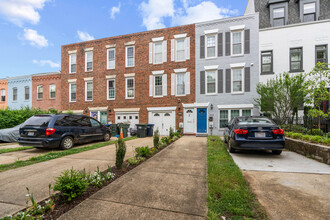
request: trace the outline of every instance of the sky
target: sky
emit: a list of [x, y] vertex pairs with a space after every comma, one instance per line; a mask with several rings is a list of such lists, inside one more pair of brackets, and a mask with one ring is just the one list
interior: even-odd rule
[[60, 71], [61, 65], [61, 45], [69, 44], [78, 42], [151, 30], [228, 17], [235, 17], [243, 14], [248, 0], [0, 0], [0, 78], [11, 77], [39, 73]]

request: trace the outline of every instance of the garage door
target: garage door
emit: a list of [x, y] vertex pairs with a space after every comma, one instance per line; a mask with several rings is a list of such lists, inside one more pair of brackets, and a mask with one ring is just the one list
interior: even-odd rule
[[116, 119], [115, 123], [128, 123], [130, 124], [130, 128], [134, 128], [137, 123], [138, 125], [139, 121], [139, 114], [137, 113], [116, 113]]
[[154, 130], [158, 129], [161, 136], [168, 136], [169, 134], [170, 128], [171, 126], [174, 130], [175, 128], [175, 121], [174, 116], [175, 116], [173, 112], [151, 112], [151, 117], [148, 122], [154, 124]]

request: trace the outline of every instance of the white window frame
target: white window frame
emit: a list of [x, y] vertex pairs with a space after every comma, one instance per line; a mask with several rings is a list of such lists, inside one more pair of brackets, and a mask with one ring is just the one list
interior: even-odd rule
[[[85, 51], [85, 72], [92, 72], [93, 70], [93, 50], [88, 50], [90, 51]], [[92, 69], [91, 70], [87, 70], [87, 57], [88, 55], [86, 54], [91, 53], [92, 55], [91, 54], [92, 58]]]
[[[231, 32], [231, 36], [230, 40], [231, 40], [230, 44], [231, 52], [231, 56], [240, 56], [244, 55], [244, 29], [239, 29], [241, 30], [232, 30]], [[233, 34], [235, 33], [239, 33], [237, 32], [241, 32], [241, 53], [239, 54], [233, 54]]]
[[[162, 74], [157, 74], [153, 76], [153, 97], [162, 97], [164, 96], [163, 91], [163, 85], [164, 87], [163, 83], [163, 79], [164, 75]], [[162, 88], [161, 92], [162, 90], [162, 94], [160, 95], [156, 95], [156, 77], [161, 77]]]
[[[38, 87], [37, 85], [37, 100], [42, 100], [43, 98], [44, 93], [43, 89], [43, 85], [39, 85]], [[42, 88], [42, 98], [39, 98], [39, 88]], [[24, 86], [24, 90], [25, 92], [25, 88]], [[26, 98], [25, 100], [27, 100]]]
[[[110, 48], [108, 49], [107, 50], [107, 69], [115, 69], [116, 63], [116, 52], [115, 48]], [[112, 67], [110, 67], [109, 54], [110, 51], [114, 51], [114, 66]]]
[[218, 111], [218, 121], [219, 125], [218, 123], [219, 130], [222, 130], [226, 128], [224, 127], [220, 127], [220, 110], [228, 111], [228, 119], [227, 123], [232, 119], [231, 115], [231, 111], [234, 110], [239, 110], [239, 116], [237, 117], [243, 116], [243, 110], [250, 110], [251, 112], [251, 117], [253, 114], [253, 108], [246, 108], [242, 107], [244, 108], [229, 108], [231, 109], [225, 108], [219, 108]]
[[[186, 72], [179, 72], [175, 74], [175, 95], [178, 96], [186, 96], [186, 85], [187, 87], [186, 78]], [[178, 75], [184, 75], [184, 94], [178, 94], [178, 88], [177, 90], [178, 82]]]
[[[17, 102], [18, 98], [18, 89], [19, 88], [15, 87], [12, 89], [13, 93], [12, 94], [13, 102]], [[14, 90], [16, 90], [16, 99], [14, 99]]]
[[[154, 42], [153, 43], [153, 49], [152, 47], [153, 51], [153, 64], [162, 64], [164, 62], [163, 51], [163, 47], [164, 41], [156, 41]], [[156, 62], [156, 44], [160, 44], [159, 43], [161, 44], [161, 55], [162, 57], [160, 62]]]
[[[69, 54], [69, 73], [76, 73], [77, 69], [77, 57], [76, 53], [71, 53], [73, 54]], [[76, 71], [74, 72], [72, 72], [71, 65], [72, 65], [71, 60], [71, 56], [72, 56], [75, 55], [76, 57], [76, 64], [75, 62], [76, 67]]]
[[[1, 93], [0, 102], [1, 102], [5, 102], [6, 100], [6, 90], [5, 89], [1, 89]], [[2, 100], [3, 95], [5, 98], [5, 100], [3, 101]]]
[[[76, 102], [77, 100], [77, 83], [75, 82], [71, 82], [73, 83], [69, 83], [69, 102]], [[71, 88], [74, 83], [76, 86], [76, 100], [73, 101], [71, 98]]]
[[[205, 57], [206, 59], [210, 59], [217, 58], [217, 54], [218, 48], [216, 47], [218, 47], [217, 43], [218, 39], [217, 41], [217, 34], [215, 33], [211, 33], [213, 34], [206, 34], [205, 37]], [[211, 57], [208, 57], [207, 48], [208, 48], [207, 43], [207, 39], [208, 37], [212, 37], [214, 36], [215, 38], [215, 53], [214, 53], [215, 55]]]
[[[49, 99], [56, 99], [56, 85], [54, 84], [50, 84], [49, 87]], [[51, 97], [51, 87], [54, 86], [55, 92], [55, 96], [53, 97]]]
[[[108, 79], [107, 82], [107, 100], [115, 100], [116, 94], [116, 90], [115, 79]], [[110, 98], [109, 93], [109, 81], [113, 81], [114, 87], [114, 92], [115, 90], [114, 97], [115, 98]]]
[[[30, 93], [30, 87], [29, 86], [25, 86], [24, 89], [24, 100], [26, 101], [30, 100], [30, 96], [31, 98]], [[28, 94], [29, 96], [27, 100], [26, 98], [26, 87], [28, 90]]]
[[[126, 77], [125, 80], [125, 98], [128, 99], [133, 99], [135, 98], [135, 77]], [[128, 93], [127, 84], [128, 86], [127, 82], [129, 79], [133, 79], [133, 94], [134, 96], [132, 97], [128, 97]]]
[[[244, 93], [245, 89], [245, 74], [244, 67], [233, 67], [235, 68], [231, 68], [231, 93], [234, 94], [240, 94]], [[241, 69], [242, 71], [242, 91], [236, 92], [233, 91], [233, 70], [236, 69]]]
[[[218, 77], [217, 70], [215, 69], [210, 70], [212, 69], [208, 70], [206, 70], [205, 73], [205, 95], [216, 95], [218, 90]], [[214, 72], [215, 74], [215, 92], [213, 93], [208, 93], [207, 84], [208, 84], [207, 79], [208, 73], [210, 72]]]
[[[175, 41], [175, 62], [182, 62], [187, 60], [187, 56], [186, 52], [187, 54], [186, 50], [187, 52], [186, 43], [186, 37], [182, 38], [176, 38]], [[184, 51], [183, 49], [184, 54], [184, 58], [183, 60], [179, 60], [177, 54], [178, 50], [177, 43], [179, 40], [183, 40], [184, 42]]]
[[[94, 87], [93, 82], [92, 80], [86, 80], [85, 83], [85, 101], [86, 101], [88, 102], [93, 101], [93, 85]], [[92, 99], [90, 100], [87, 99], [87, 85], [88, 83], [92, 83]]]
[[[131, 46], [126, 46], [125, 49], [125, 66], [126, 68], [130, 67], [134, 67], [135, 65], [135, 46], [133, 45], [129, 45]], [[128, 66], [128, 54], [127, 52], [130, 47], [134, 48], [133, 49], [133, 64], [132, 66]]]

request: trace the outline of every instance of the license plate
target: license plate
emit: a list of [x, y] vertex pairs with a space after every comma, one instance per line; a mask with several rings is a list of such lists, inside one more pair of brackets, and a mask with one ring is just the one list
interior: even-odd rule
[[28, 132], [28, 136], [34, 136], [34, 132]]
[[255, 137], [262, 138], [260, 137], [265, 137], [266, 136], [264, 132], [255, 132]]

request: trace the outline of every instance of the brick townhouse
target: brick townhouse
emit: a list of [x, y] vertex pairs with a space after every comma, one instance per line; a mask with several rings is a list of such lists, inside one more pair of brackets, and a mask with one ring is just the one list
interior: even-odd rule
[[183, 120], [183, 104], [195, 103], [195, 24], [118, 36], [62, 46], [61, 54], [62, 96], [62, 109], [84, 114], [97, 118], [103, 123], [112, 123], [129, 122], [132, 128], [136, 123], [153, 123], [159, 130], [161, 135], [167, 135], [170, 127], [177, 128]]
[[61, 73], [59, 72], [52, 72], [48, 73], [34, 74], [32, 76], [32, 107], [35, 108], [39, 108], [45, 110], [52, 109], [61, 110], [61, 90], [62, 92], [61, 85]]
[[0, 79], [0, 109], [6, 109], [8, 104], [7, 105], [8, 101], [8, 88], [7, 79]]

